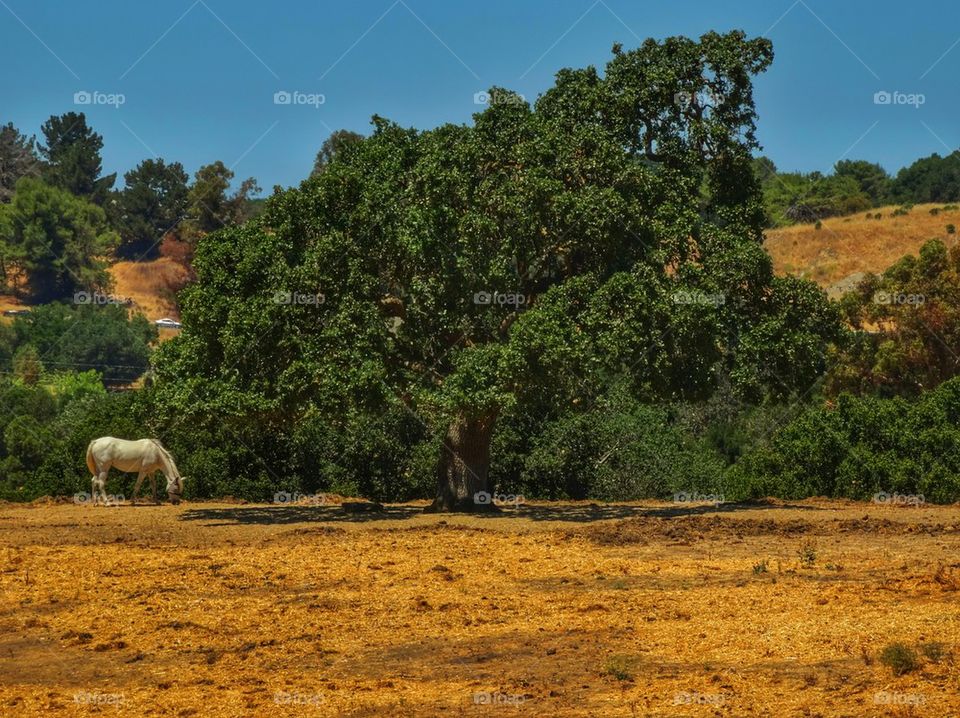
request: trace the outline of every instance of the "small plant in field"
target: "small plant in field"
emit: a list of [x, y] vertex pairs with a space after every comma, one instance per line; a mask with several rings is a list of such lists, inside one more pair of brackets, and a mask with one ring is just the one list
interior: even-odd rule
[[867, 219], [871, 219], [873, 217], [872, 213], [869, 213], [869, 212], [865, 214], [865, 218]]
[[622, 579], [617, 579], [611, 583], [611, 588], [618, 590], [627, 590], [629, 587], [626, 581]]
[[919, 646], [920, 651], [926, 659], [934, 663], [938, 663], [946, 657], [948, 651], [945, 644], [938, 642], [922, 643]]
[[956, 229], [955, 225], [951, 223], [946, 225], [946, 230], [947, 234], [954, 234], [956, 233]]
[[937, 216], [940, 212], [940, 208], [931, 208], [929, 211], [930, 215], [935, 216]]
[[875, 220], [876, 219], [881, 219], [883, 215], [879, 212], [874, 215]]
[[958, 209], [960, 209], [960, 205], [954, 204], [948, 204], [941, 208], [945, 211], [954, 211]]
[[753, 565], [752, 569], [754, 574], [758, 575], [763, 574], [768, 572], [768, 562], [765, 558], [759, 562]]
[[607, 660], [601, 674], [612, 677], [619, 681], [632, 681], [634, 677], [634, 671], [636, 667], [636, 659], [622, 655], [613, 656]]
[[919, 655], [911, 648], [902, 642], [898, 642], [887, 645], [880, 654], [880, 662], [889, 667], [893, 670], [894, 675], [900, 676], [909, 673], [918, 669], [920, 665]]
[[815, 230], [819, 230], [818, 231], [822, 229], [822, 222], [818, 219], [814, 226]]
[[812, 567], [816, 563], [817, 555], [816, 546], [810, 541], [805, 541], [798, 552], [798, 557], [802, 566], [806, 568]]

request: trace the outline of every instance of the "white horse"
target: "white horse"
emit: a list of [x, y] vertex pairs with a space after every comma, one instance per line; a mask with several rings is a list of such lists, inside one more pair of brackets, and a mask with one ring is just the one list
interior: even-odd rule
[[113, 467], [123, 472], [137, 472], [138, 476], [131, 499], [133, 503], [145, 477], [150, 477], [154, 503], [158, 503], [156, 485], [156, 471], [162, 471], [166, 479], [168, 496], [172, 503], [179, 504], [185, 478], [181, 476], [170, 453], [155, 439], [143, 439], [132, 441], [108, 437], [101, 437], [90, 442], [87, 449], [86, 458], [87, 465], [92, 474], [92, 496], [94, 506], [98, 501], [98, 494], [107, 503], [105, 488], [109, 470]]

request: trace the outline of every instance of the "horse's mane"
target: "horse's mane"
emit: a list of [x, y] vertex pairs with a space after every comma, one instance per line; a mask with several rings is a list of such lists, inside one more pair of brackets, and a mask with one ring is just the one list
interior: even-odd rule
[[178, 477], [180, 476], [179, 470], [176, 466], [175, 462], [171, 453], [162, 444], [158, 439], [151, 439], [152, 443], [154, 443], [157, 447], [162, 453], [171, 466]]

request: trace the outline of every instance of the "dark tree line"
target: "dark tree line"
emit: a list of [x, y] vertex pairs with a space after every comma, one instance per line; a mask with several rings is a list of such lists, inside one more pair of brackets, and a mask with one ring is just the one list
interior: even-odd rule
[[754, 160], [755, 174], [762, 185], [768, 226], [780, 226], [801, 222], [811, 222], [828, 217], [849, 214], [890, 204], [912, 204], [960, 201], [960, 152], [954, 152], [945, 157], [935, 154], [918, 160], [892, 177], [881, 165], [864, 160], [843, 160], [837, 163], [830, 174], [789, 172], [780, 172], [768, 157], [759, 157]]

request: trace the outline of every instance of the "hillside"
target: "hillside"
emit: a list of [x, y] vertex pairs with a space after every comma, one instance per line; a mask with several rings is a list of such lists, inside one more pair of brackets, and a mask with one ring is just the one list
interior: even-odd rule
[[942, 204], [916, 204], [906, 215], [892, 216], [897, 206], [888, 206], [850, 216], [824, 219], [819, 230], [812, 223], [766, 231], [765, 247], [772, 257], [777, 274], [791, 273], [817, 281], [834, 298], [851, 289], [865, 272], [880, 273], [905, 254], [916, 254], [926, 241], [938, 237], [950, 248], [957, 244], [957, 234], [948, 234], [947, 225], [960, 226], [960, 208], [944, 210]]

